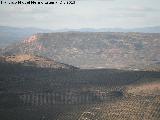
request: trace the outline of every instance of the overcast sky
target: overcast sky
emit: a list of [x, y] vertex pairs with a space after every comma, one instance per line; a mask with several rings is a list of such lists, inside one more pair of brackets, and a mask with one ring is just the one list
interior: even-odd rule
[[27, 27], [34, 27], [52, 29], [75, 28], [113, 28], [117, 27], [126, 28], [130, 28], [150, 26], [160, 26], [160, 0], [78, 0], [75, 5], [20, 5], [1, 5], [0, 3], [0, 25], [6, 26]]

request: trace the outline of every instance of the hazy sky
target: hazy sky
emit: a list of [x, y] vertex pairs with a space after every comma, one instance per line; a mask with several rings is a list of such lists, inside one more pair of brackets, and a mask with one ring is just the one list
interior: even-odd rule
[[[111, 28], [115, 27], [130, 28], [136, 27], [153, 26], [160, 26], [160, 0], [78, 0], [75, 5], [20, 5], [1, 5], [0, 3], [0, 25], [6, 26], [27, 27], [31, 27], [46, 28], [52, 29], [75, 28]], [[8, 1], [10, 0], [5, 0]]]

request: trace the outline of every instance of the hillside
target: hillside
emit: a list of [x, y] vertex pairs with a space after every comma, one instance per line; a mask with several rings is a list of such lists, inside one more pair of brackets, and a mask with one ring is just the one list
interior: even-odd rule
[[142, 69], [142, 70], [149, 71], [160, 71], [160, 62], [158, 62], [154, 64], [147, 65], [143, 68]]
[[4, 55], [21, 54], [29, 54], [43, 56], [57, 61], [75, 66], [82, 68], [104, 68], [127, 69], [139, 69], [147, 65], [153, 64], [160, 61], [159, 47], [160, 48], [160, 33], [152, 33], [148, 34], [144, 33], [109, 33], [101, 32], [97, 33], [97, 32], [93, 33], [87, 32], [86, 33], [82, 32], [62, 32], [60, 33], [49, 33], [37, 34], [32, 36], [20, 43], [15, 44], [8, 47], [2, 50]]
[[[43, 119], [56, 120], [84, 120], [82, 119], [104, 120], [108, 119], [112, 120], [116, 120], [117, 116], [121, 120], [126, 120], [130, 119], [135, 120], [141, 120], [142, 118], [146, 120], [159, 120], [160, 116], [159, 115], [159, 92], [157, 89], [157, 84], [159, 90], [160, 74], [159, 72], [151, 71], [130, 71], [111, 69], [56, 69], [40, 67], [30, 66], [24, 66], [24, 64], [20, 64], [18, 63], [30, 57], [26, 54], [23, 59], [18, 56], [16, 58], [12, 57], [7, 57], [8, 61], [17, 61], [17, 63], [6, 62], [0, 62], [0, 98], [0, 117], [5, 120], [9, 120], [13, 119], [20, 120], [38, 120]], [[152, 89], [147, 89], [149, 85]], [[1, 59], [3, 61], [6, 59]]]
[[56, 61], [42, 57], [38, 56], [29, 55], [25, 54], [20, 54], [22, 55], [16, 55], [6, 56], [2, 56], [0, 57], [0, 61], [3, 62], [15, 64], [20, 64], [24, 66], [29, 66], [36, 67], [45, 68], [60, 69], [76, 69], [78, 68], [65, 64], [56, 62]]
[[125, 33], [129, 32], [133, 32], [150, 33], [160, 33], [160, 27], [158, 26], [149, 27], [139, 28], [126, 29], [122, 28], [101, 28], [97, 29], [91, 28], [72, 29], [63, 29], [51, 30], [47, 29], [33, 28], [22, 28], [16, 27], [4, 26], [0, 26], [0, 47], [4, 48], [5, 47], [19, 41], [22, 41], [28, 37], [34, 34], [39, 33], [57, 32], [67, 32], [71, 31], [86, 32], [127, 32]]
[[129, 94], [142, 95], [147, 96], [148, 95], [152, 95], [152, 96], [156, 95], [160, 95], [160, 82], [154, 82], [152, 83], [151, 81], [151, 83], [139, 85], [135, 85], [131, 87], [132, 86], [128, 87], [127, 93], [128, 92]]

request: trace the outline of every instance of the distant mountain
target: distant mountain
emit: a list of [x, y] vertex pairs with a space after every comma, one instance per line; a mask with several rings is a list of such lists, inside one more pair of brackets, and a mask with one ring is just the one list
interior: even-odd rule
[[71, 31], [78, 32], [133, 32], [150, 33], [160, 33], [160, 28], [159, 26], [153, 27], [136, 28], [131, 29], [115, 28], [101, 28], [97, 29], [91, 28], [72, 29], [59, 29], [55, 30], [57, 29], [51, 30], [47, 29], [31, 28], [24, 28], [12, 27], [4, 26], [0, 26], [0, 47], [4, 47], [3, 48], [9, 45], [18, 41], [22, 41], [28, 37], [34, 34], [39, 33], [57, 32], [67, 32]]
[[47, 33], [37, 34], [30, 37], [22, 42], [9, 46], [2, 50], [3, 55], [24, 54], [28, 54], [37, 55], [56, 60], [57, 61], [75, 66], [82, 68], [105, 68], [128, 69], [134, 69], [136, 70], [147, 65], [156, 63], [160, 61], [160, 55], [159, 51], [160, 45], [160, 33], [126, 33], [104, 32], [58, 32], [56, 33]]
[[58, 30], [56, 31], [63, 32], [72, 31], [87, 32], [133, 32], [148, 33], [160, 33], [160, 27], [158, 26], [154, 26], [156, 27], [151, 27], [137, 28], [127, 28], [129, 29], [125, 28], [99, 28], [95, 29], [93, 28], [88, 28], [74, 29], [64, 29]]
[[57, 62], [53, 60], [38, 56], [29, 55], [25, 54], [20, 54], [22, 55], [17, 55], [5, 56], [1, 56], [0, 58], [0, 62], [10, 63], [15, 64], [20, 64], [25, 66], [29, 66], [42, 68], [46, 68], [61, 69], [76, 69], [78, 68], [69, 65]]
[[155, 26], [157, 27], [150, 27], [138, 28], [127, 30], [130, 32], [137, 32], [150, 33], [160, 33], [160, 26]]
[[22, 28], [14, 27], [0, 26], [0, 47], [4, 47], [3, 48], [9, 45], [18, 41], [24, 40], [26, 38], [32, 35], [33, 34], [39, 33], [43, 33], [50, 32], [50, 30], [43, 29], [33, 28]]

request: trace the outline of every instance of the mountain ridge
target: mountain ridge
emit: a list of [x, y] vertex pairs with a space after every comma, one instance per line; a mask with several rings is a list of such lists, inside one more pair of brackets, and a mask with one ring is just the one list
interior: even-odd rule
[[27, 54], [21, 54], [17, 55], [3, 56], [0, 57], [0, 62], [15, 64], [20, 64], [25, 66], [29, 66], [43, 68], [61, 69], [78, 69], [78, 68], [73, 66], [57, 62], [53, 60], [39, 56], [35, 56]]
[[34, 34], [40, 33], [57, 32], [72, 32], [70, 31], [79, 32], [133, 32], [150, 33], [160, 33], [160, 27], [158, 26], [147, 27], [137, 28], [82, 28], [68, 29], [70, 28], [62, 29], [45, 29], [41, 28], [27, 27], [21, 28], [23, 27], [16, 27], [4, 26], [0, 26], [0, 47], [4, 48], [5, 47], [18, 41], [22, 41], [28, 37]]
[[33, 35], [27, 39], [21, 42], [14, 45], [9, 46], [2, 50], [3, 55], [22, 54], [29, 54], [42, 56], [47, 58], [54, 59], [57, 61], [75, 66], [82, 68], [117, 68], [121, 69], [125, 68], [138, 69], [142, 67], [150, 64], [154, 64], [160, 61], [159, 49], [160, 47], [160, 33], [125, 33], [103, 32], [94, 32], [96, 33], [90, 32], [58, 32], [56, 33], [41, 33]]

